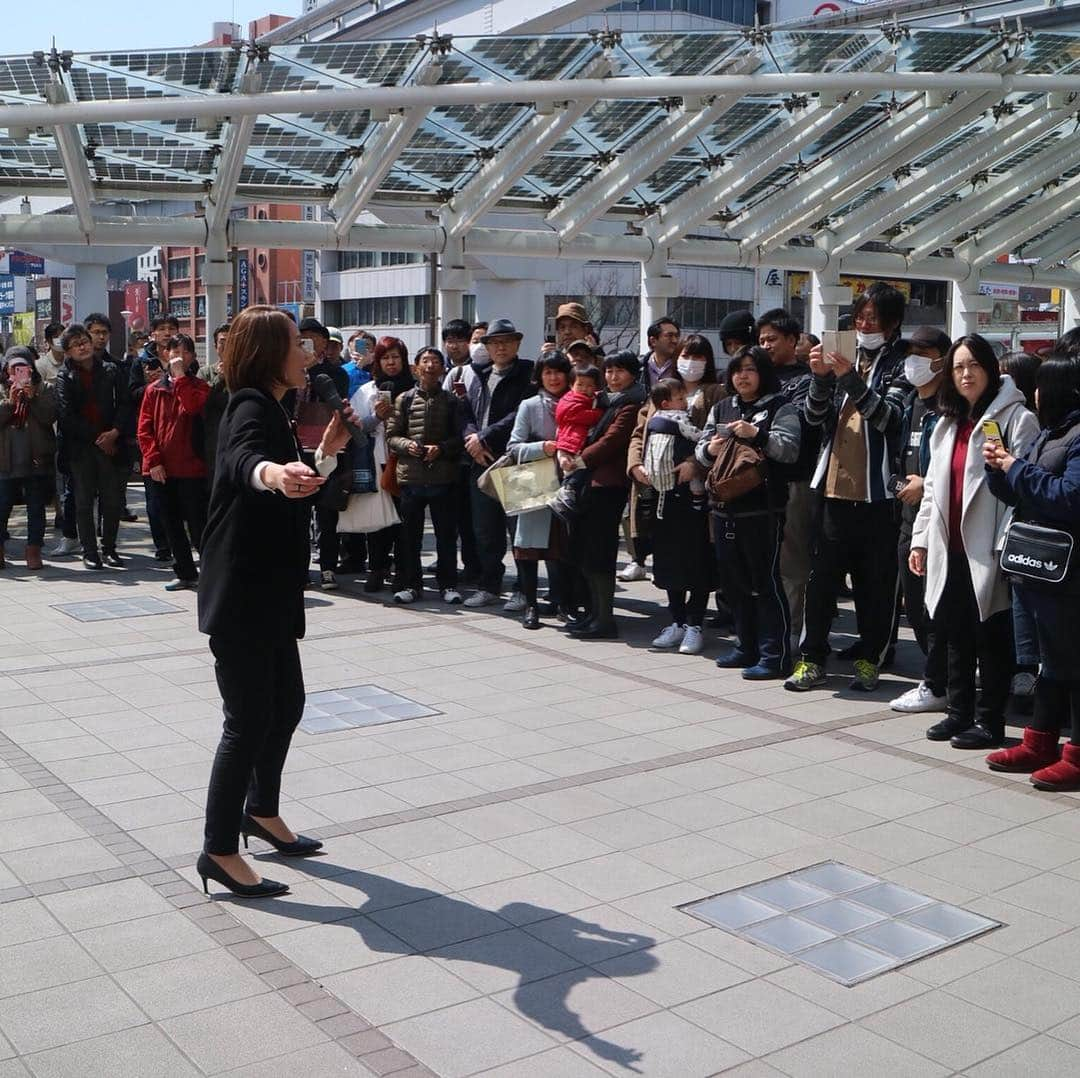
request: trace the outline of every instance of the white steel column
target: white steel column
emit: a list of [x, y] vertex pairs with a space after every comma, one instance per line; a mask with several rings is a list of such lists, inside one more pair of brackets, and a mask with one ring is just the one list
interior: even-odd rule
[[213, 334], [215, 328], [227, 320], [227, 293], [232, 283], [232, 269], [228, 259], [228, 249], [225, 229], [223, 224], [220, 229], [215, 229], [208, 232], [206, 244], [206, 260], [204, 272], [204, 281], [206, 289], [205, 354], [207, 362], [212, 362], [214, 357]]
[[679, 281], [668, 272], [666, 253], [659, 252], [650, 260], [642, 264], [641, 271], [640, 322], [640, 339], [642, 352], [647, 346], [647, 328], [659, 319], [669, 313], [671, 301], [679, 296]]
[[460, 238], [449, 237], [444, 251], [440, 257], [437, 270], [437, 314], [440, 334], [450, 320], [461, 318], [463, 310], [463, 296], [471, 284], [470, 275], [464, 264], [463, 245]]
[[1080, 326], [1080, 288], [1074, 289], [1063, 289], [1062, 320], [1062, 333]]
[[[849, 287], [839, 285], [839, 258], [832, 261], [822, 269], [811, 273], [811, 290], [808, 331], [820, 337], [823, 331], [836, 329], [838, 321], [838, 307], [850, 303], [851, 291]], [[826, 249], [831, 238], [830, 234], [823, 234], [816, 245]]]
[[967, 282], [950, 282], [949, 322], [949, 335], [954, 341], [962, 336], [978, 332], [978, 316], [980, 312], [992, 311], [994, 303], [992, 296], [979, 295], [978, 284], [977, 279]]
[[75, 307], [77, 320], [81, 321], [91, 313], [98, 312], [108, 313], [108, 285], [107, 268], [104, 263], [80, 263], [75, 264]]

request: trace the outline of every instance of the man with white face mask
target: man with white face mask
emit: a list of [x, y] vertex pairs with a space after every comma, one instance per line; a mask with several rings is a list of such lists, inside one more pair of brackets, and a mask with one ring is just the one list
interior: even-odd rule
[[851, 688], [870, 693], [878, 686], [880, 668], [890, 645], [898, 598], [896, 551], [898, 534], [892, 478], [906, 399], [911, 387], [902, 374], [906, 347], [899, 334], [905, 307], [904, 294], [888, 284], [876, 283], [854, 300], [852, 314], [857, 343], [854, 357], [826, 351], [820, 344], [811, 350], [809, 362], [812, 374], [803, 415], [808, 426], [822, 429], [821, 448], [812, 483], [824, 496], [822, 520], [807, 586], [801, 656], [784, 688], [802, 693], [826, 684], [825, 666], [835, 605], [845, 572], [851, 572], [860, 638]]
[[931, 435], [938, 419], [936, 396], [945, 374], [945, 357], [952, 344], [946, 333], [929, 326], [920, 326], [909, 336], [909, 351], [904, 368], [906, 380], [915, 388], [908, 395], [901, 432], [897, 498], [901, 503], [901, 515], [898, 560], [905, 612], [920, 647], [926, 656], [924, 677], [920, 684], [891, 702], [891, 709], [904, 713], [921, 713], [946, 710], [947, 642], [934, 634], [925, 610], [925, 578], [911, 573], [908, 563], [913, 526], [922, 499], [923, 478], [928, 470]]

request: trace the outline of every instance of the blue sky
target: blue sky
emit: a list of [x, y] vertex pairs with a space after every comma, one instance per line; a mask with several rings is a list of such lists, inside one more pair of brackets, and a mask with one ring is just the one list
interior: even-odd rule
[[0, 55], [18, 55], [49, 48], [54, 36], [58, 48], [76, 52], [188, 46], [209, 40], [214, 21], [237, 21], [246, 30], [248, 22], [271, 12], [293, 16], [300, 14], [302, 0], [204, 0], [182, 0], [178, 3], [148, 6], [134, 0], [11, 0], [11, 8], [4, 21], [4, 30], [0, 40]]

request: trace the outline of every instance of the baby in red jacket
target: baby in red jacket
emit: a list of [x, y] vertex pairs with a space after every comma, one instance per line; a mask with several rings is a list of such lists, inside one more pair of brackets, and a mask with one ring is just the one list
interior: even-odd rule
[[603, 389], [602, 374], [597, 367], [588, 367], [574, 372], [572, 388], [558, 402], [555, 413], [557, 426], [556, 441], [557, 458], [560, 469], [564, 474], [573, 470], [573, 461], [586, 445], [589, 432], [603, 416], [604, 410], [595, 406], [595, 398]]
[[600, 421], [604, 414], [604, 408], [595, 406], [597, 397], [604, 389], [602, 372], [594, 366], [575, 370], [572, 389], [561, 398], [556, 406], [556, 455], [560, 476], [564, 479], [558, 491], [547, 504], [567, 524], [580, 513], [582, 496], [590, 482], [590, 471], [582, 464], [579, 456], [587, 443], [590, 430]]

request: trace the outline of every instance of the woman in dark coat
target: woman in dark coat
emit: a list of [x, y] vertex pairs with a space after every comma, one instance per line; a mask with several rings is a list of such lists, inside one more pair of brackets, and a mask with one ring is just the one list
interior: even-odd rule
[[335, 466], [336, 456], [348, 442], [349, 434], [335, 414], [315, 455], [315, 472], [303, 462], [292, 421], [281, 402], [287, 391], [303, 387], [312, 357], [304, 350], [297, 327], [282, 311], [260, 306], [244, 309], [232, 325], [221, 366], [231, 395], [219, 433], [219, 456], [201, 556], [198, 605], [200, 631], [208, 634], [224, 710], [224, 725], [209, 784], [204, 847], [196, 868], [204, 883], [212, 878], [240, 897], [263, 897], [284, 892], [287, 885], [260, 878], [238, 852], [239, 834], [259, 836], [287, 856], [313, 853], [322, 843], [294, 834], [279, 816], [281, 774], [292, 735], [302, 715], [305, 694], [297, 641], [305, 634], [303, 594], [308, 572], [310, 501]]
[[590, 470], [590, 484], [582, 500], [582, 510], [571, 530], [570, 543], [573, 561], [577, 563], [588, 589], [590, 617], [570, 624], [569, 633], [580, 639], [615, 639], [618, 635], [613, 609], [620, 525], [629, 490], [626, 461], [629, 444], [646, 392], [637, 382], [641, 363], [634, 352], [620, 351], [604, 359], [604, 373], [608, 391], [602, 398], [606, 410], [581, 454], [582, 465]]

